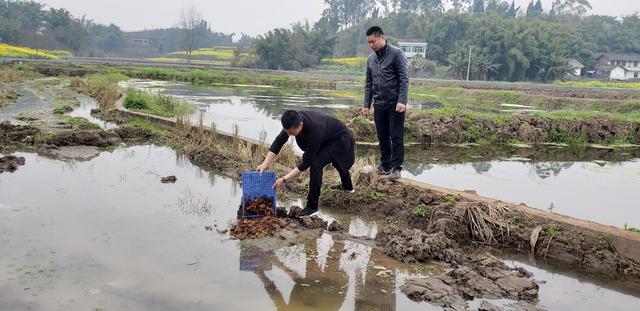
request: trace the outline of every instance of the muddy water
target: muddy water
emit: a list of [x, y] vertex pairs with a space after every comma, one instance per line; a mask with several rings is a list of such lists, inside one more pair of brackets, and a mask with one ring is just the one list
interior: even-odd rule
[[188, 100], [196, 105], [197, 111], [189, 117], [196, 122], [202, 112], [204, 125], [214, 124], [218, 129], [228, 132], [233, 132], [233, 128], [237, 125], [240, 136], [260, 139], [260, 131], [267, 131], [267, 140], [272, 140], [280, 132], [281, 128], [279, 119], [283, 111], [290, 109], [301, 109], [321, 111], [333, 114], [336, 110], [345, 108], [355, 104], [354, 100], [330, 98], [319, 92], [307, 91], [303, 94], [288, 94], [279, 89], [271, 88], [239, 88], [215, 87], [194, 89], [185, 84], [156, 81], [131, 80], [120, 84], [124, 87], [132, 87], [164, 94], [169, 94], [181, 99]]
[[[27, 153], [16, 154], [26, 158], [26, 164], [13, 174], [0, 174], [0, 310], [82, 310], [91, 309], [126, 310], [440, 310], [435, 306], [410, 301], [398, 289], [409, 276], [442, 273], [441, 267], [428, 265], [401, 265], [368, 246], [351, 241], [337, 240], [327, 233], [306, 244], [270, 249], [258, 242], [238, 242], [219, 232], [233, 223], [241, 192], [241, 186], [235, 181], [202, 171], [168, 148], [152, 146], [136, 146], [103, 153], [88, 161], [58, 161]], [[536, 279], [546, 281], [540, 288], [541, 305], [552, 310], [588, 309], [592, 306], [610, 306], [615, 310], [631, 310], [640, 303], [639, 294], [621, 289], [609, 289], [610, 282], [592, 283], [586, 279], [528, 266], [534, 272]], [[341, 220], [349, 232], [357, 236], [374, 238], [378, 229], [374, 222], [332, 211], [323, 211], [323, 218]], [[160, 178], [169, 175], [177, 176], [176, 184], [161, 184]]]
[[[636, 208], [640, 198], [640, 164], [632, 149], [630, 155], [621, 155], [626, 151], [588, 153], [553, 150], [550, 156], [530, 160], [514, 151], [498, 154], [479, 160], [473, 151], [453, 150], [443, 154], [433, 155], [431, 150], [407, 149], [404, 177], [440, 186], [463, 190], [476, 190], [479, 194], [517, 203], [521, 202], [534, 207], [619, 227], [627, 226], [640, 227], [640, 211]], [[331, 113], [352, 103], [352, 100], [332, 99], [313, 94], [299, 95], [282, 95], [269, 88], [218, 88], [194, 89], [184, 84], [148, 81], [129, 81], [128, 86], [174, 95], [197, 103], [207, 123], [214, 120], [219, 129], [231, 131], [234, 124], [238, 124], [241, 135], [258, 139], [260, 129], [268, 132], [268, 142], [280, 131], [279, 117], [284, 109], [314, 109]], [[460, 151], [471, 155], [463, 159], [454, 159]], [[359, 150], [368, 149], [372, 149], [359, 146]]]
[[21, 114], [27, 114], [38, 111], [48, 109], [53, 106], [53, 93], [50, 89], [42, 93], [37, 92], [30, 87], [29, 83], [22, 83], [20, 84], [15, 84], [13, 88], [16, 92], [21, 95], [13, 104], [0, 108], [0, 122], [10, 120], [15, 123], [21, 123], [13, 118]]
[[[348, 241], [339, 241], [326, 234], [306, 245], [296, 245], [274, 250], [264, 249], [260, 245], [232, 240], [216, 231], [228, 227], [234, 220], [242, 189], [235, 181], [201, 171], [166, 147], [138, 146], [103, 153], [89, 161], [62, 162], [23, 152], [27, 164], [14, 173], [0, 175], [0, 303], [0, 310], [180, 310], [352, 310], [356, 309], [407, 310], [425, 305], [410, 302], [397, 288], [410, 268], [401, 266], [364, 245]], [[161, 184], [160, 178], [169, 175], [177, 176], [176, 184]]]
[[78, 94], [77, 98], [79, 102], [78, 106], [74, 107], [74, 110], [66, 114], [73, 117], [81, 117], [86, 119], [92, 123], [99, 125], [102, 129], [110, 129], [117, 128], [117, 124], [101, 120], [92, 116], [90, 110], [98, 108], [97, 102], [92, 98], [82, 94]]
[[625, 225], [636, 227], [640, 227], [640, 211], [637, 207], [640, 200], [640, 159], [636, 158], [619, 162], [610, 162], [599, 160], [572, 162], [570, 161], [534, 162], [518, 157], [512, 157], [502, 160], [484, 161], [448, 164], [410, 161], [405, 164], [404, 177], [423, 182], [460, 190], [474, 190], [481, 195], [517, 203], [522, 202], [530, 206], [566, 215], [614, 226], [621, 227]]

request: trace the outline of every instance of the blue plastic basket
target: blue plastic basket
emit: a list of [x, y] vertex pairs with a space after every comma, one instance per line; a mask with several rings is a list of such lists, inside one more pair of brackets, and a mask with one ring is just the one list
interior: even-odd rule
[[276, 190], [272, 188], [276, 180], [276, 173], [272, 171], [266, 171], [261, 175], [256, 171], [251, 172], [244, 172], [242, 175], [242, 186], [243, 190], [242, 199], [242, 218], [249, 218], [260, 217], [264, 215], [247, 214], [245, 210], [245, 201], [263, 197], [271, 198], [273, 203], [273, 213], [276, 214]]

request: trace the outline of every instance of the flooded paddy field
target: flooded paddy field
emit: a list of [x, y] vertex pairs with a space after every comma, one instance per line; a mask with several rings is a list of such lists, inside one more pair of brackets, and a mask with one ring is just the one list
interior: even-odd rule
[[[622, 149], [570, 148], [552, 146], [529, 148], [513, 148], [488, 154], [481, 148], [425, 148], [420, 145], [406, 149], [403, 178], [460, 190], [474, 190], [480, 195], [496, 198], [574, 217], [598, 222], [618, 227], [640, 227], [640, 211], [636, 208], [640, 195], [636, 190], [640, 185], [640, 150], [633, 148]], [[205, 125], [215, 122], [217, 128], [229, 132], [237, 125], [240, 136], [258, 139], [260, 131], [265, 130], [267, 134], [267, 144], [282, 129], [278, 118], [285, 109], [309, 109], [332, 113], [356, 103], [356, 100], [333, 98], [318, 94], [286, 95], [271, 88], [228, 88], [220, 87], [194, 88], [184, 84], [168, 82], [132, 80], [121, 85], [172, 95], [195, 103], [199, 110], [192, 117], [202, 113]], [[376, 155], [376, 147], [358, 146], [360, 156]]]
[[[241, 187], [237, 181], [204, 171], [167, 147], [144, 145], [118, 148], [112, 152], [103, 152], [88, 161], [61, 160], [46, 158], [30, 153], [15, 153], [26, 159], [26, 165], [15, 172], [0, 175], [0, 251], [4, 254], [0, 260], [0, 310], [74, 310], [79, 309], [134, 310], [144, 309], [163, 310], [185, 309], [270, 310], [440, 310], [438, 306], [410, 301], [399, 289], [408, 276], [440, 274], [444, 270], [437, 264], [412, 265], [396, 262], [370, 246], [324, 233], [308, 243], [266, 249], [259, 242], [231, 240], [224, 231], [235, 221], [237, 206], [241, 196]], [[618, 288], [610, 288], [611, 284], [552, 270], [505, 256], [506, 263], [527, 267], [541, 284], [538, 308], [553, 310], [587, 309], [594, 305], [607, 305], [612, 310], [632, 310], [640, 301], [640, 293]], [[326, 209], [321, 216], [327, 219], [338, 219], [352, 235], [374, 239], [379, 229], [376, 223], [363, 218]], [[176, 184], [162, 184], [160, 178], [167, 175], [176, 175]], [[489, 301], [507, 307], [515, 301]], [[479, 300], [469, 303], [472, 310], [480, 304]]]
[[[133, 146], [122, 145], [74, 161], [47, 157], [29, 152], [11, 152], [26, 161], [14, 173], [0, 173], [0, 252], [4, 254], [0, 260], [0, 310], [74, 310], [78, 309], [133, 310], [217, 309], [232, 310], [441, 310], [441, 302], [414, 302], [404, 292], [406, 280], [418, 277], [439, 277], [458, 269], [455, 265], [433, 259], [426, 262], [403, 263], [387, 257], [374, 242], [386, 224], [382, 219], [322, 207], [320, 216], [327, 220], [338, 220], [346, 229], [338, 234], [321, 230], [302, 243], [274, 243], [266, 239], [237, 241], [230, 238], [228, 230], [235, 222], [242, 187], [237, 180], [199, 168], [186, 157], [167, 147], [147, 144]], [[489, 190], [463, 182], [477, 177], [477, 185], [489, 183], [483, 174], [497, 170], [490, 181], [507, 179], [515, 175], [521, 178], [495, 185], [509, 190], [500, 192], [516, 192], [519, 203], [543, 187], [523, 177], [532, 174], [544, 181], [572, 171], [569, 182], [554, 184], [550, 188], [578, 186], [626, 199], [626, 192], [637, 180], [624, 174], [637, 170], [637, 152], [625, 151], [606, 156], [600, 154], [585, 156], [537, 156], [522, 152], [485, 155], [480, 151], [472, 152], [470, 158], [454, 156], [457, 152], [417, 149], [408, 151], [405, 177], [430, 183], [454, 183], [483, 195]], [[561, 310], [590, 309], [594, 306], [615, 310], [633, 310], [640, 302], [638, 285], [613, 276], [605, 277], [577, 272], [543, 259], [497, 253], [498, 258], [508, 266], [525, 268], [539, 287], [537, 298], [527, 302], [510, 299], [476, 298], [456, 310], [483, 310], [492, 304], [504, 310]], [[228, 111], [237, 106], [249, 105], [264, 122], [272, 122], [275, 131], [279, 131], [278, 110], [270, 114], [257, 108], [252, 98], [223, 108], [212, 106], [203, 116], [215, 117], [218, 111]], [[116, 127], [89, 115], [95, 103], [78, 95], [78, 106], [68, 114], [85, 118], [105, 129]], [[304, 107], [334, 112], [330, 99], [320, 96]], [[620, 186], [621, 192], [613, 192], [602, 183], [591, 189], [585, 178], [595, 182], [601, 179]], [[239, 97], [262, 96], [281, 103], [283, 95], [255, 94], [250, 90], [241, 90]], [[277, 204], [283, 206], [303, 205], [303, 201], [295, 199]], [[161, 178], [176, 175], [176, 183], [162, 183]], [[515, 182], [523, 184], [521, 193], [508, 187]], [[622, 214], [609, 213], [613, 224], [619, 222]], [[556, 204], [563, 214], [573, 198], [568, 194], [569, 204]], [[613, 176], [586, 175], [587, 171]], [[7, 113], [7, 119], [14, 120], [15, 113]], [[622, 170], [610, 169], [621, 162]], [[236, 95], [221, 95], [224, 101]], [[363, 157], [369, 152], [361, 147]], [[576, 165], [582, 170], [571, 171]], [[224, 119], [240, 117], [234, 114]]]

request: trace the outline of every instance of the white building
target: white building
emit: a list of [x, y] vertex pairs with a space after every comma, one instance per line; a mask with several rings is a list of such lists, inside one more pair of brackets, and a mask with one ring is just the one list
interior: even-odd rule
[[406, 58], [411, 58], [417, 55], [419, 55], [426, 59], [426, 53], [427, 43], [423, 41], [419, 40], [405, 39], [398, 39], [398, 46], [405, 54]]
[[598, 57], [596, 67], [598, 72], [598, 76], [603, 77], [607, 77], [611, 80], [623, 80], [640, 79], [640, 54], [603, 53]]
[[640, 67], [635, 67], [630, 68], [621, 66], [616, 66], [611, 70], [610, 75], [610, 80], [624, 80], [639, 79], [640, 77]]
[[578, 77], [581, 76], [582, 72], [582, 70], [585, 66], [577, 60], [575, 59], [570, 59], [568, 62], [568, 63], [572, 70], [570, 73], [573, 75]]

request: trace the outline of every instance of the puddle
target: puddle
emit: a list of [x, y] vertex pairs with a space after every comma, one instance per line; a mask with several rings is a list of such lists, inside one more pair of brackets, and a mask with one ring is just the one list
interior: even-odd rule
[[[533, 274], [534, 279], [540, 282], [539, 298], [543, 306], [551, 310], [636, 310], [640, 302], [640, 291], [624, 286], [620, 280], [610, 279], [606, 280], [593, 277], [586, 277], [574, 272], [569, 271], [544, 262], [544, 260], [533, 260], [524, 255], [507, 255], [502, 258], [507, 265], [513, 267], [523, 267]], [[476, 305], [472, 302], [471, 306]]]
[[28, 114], [44, 110], [49, 109], [53, 106], [53, 101], [54, 95], [52, 89], [47, 89], [41, 94], [36, 93], [31, 87], [32, 86], [28, 83], [20, 83], [14, 85], [14, 90], [21, 95], [14, 103], [0, 109], [0, 122], [7, 121], [17, 124], [25, 124], [19, 120], [13, 119], [20, 114]]
[[118, 128], [117, 124], [101, 120], [92, 116], [90, 110], [98, 108], [96, 101], [90, 97], [82, 94], [78, 94], [77, 98], [79, 101], [79, 106], [73, 107], [73, 111], [66, 114], [73, 117], [81, 117], [86, 119], [90, 122], [99, 125], [103, 129], [109, 129]]

